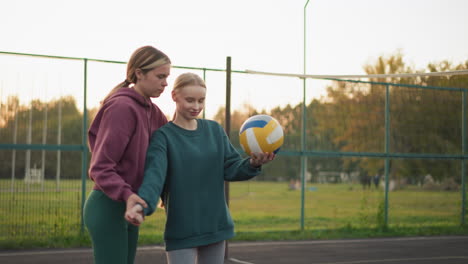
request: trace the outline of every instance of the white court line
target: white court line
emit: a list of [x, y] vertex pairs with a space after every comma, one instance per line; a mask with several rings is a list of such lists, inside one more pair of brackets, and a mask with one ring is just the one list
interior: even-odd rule
[[448, 256], [444, 257], [437, 257], [409, 258], [403, 258], [387, 259], [367, 260], [348, 261], [342, 262], [330, 262], [320, 263], [323, 264], [351, 264], [370, 263], [378, 263], [389, 262], [400, 261], [404, 261], [404, 263], [411, 263], [408, 261], [428, 260], [440, 260], [461, 259], [468, 259], [468, 257], [462, 256]]
[[[372, 241], [373, 243], [377, 242], [400, 241], [428, 240], [458, 239], [459, 238], [464, 239], [468, 238], [468, 236], [449, 236], [441, 237], [436, 236], [432, 237], [419, 237], [397, 238], [380, 238], [360, 239], [338, 240], [323, 240], [301, 241], [287, 241], [277, 242], [273, 241], [265, 242], [230, 242], [228, 247], [244, 247], [272, 245], [297, 245], [320, 244], [353, 243], [360, 243]], [[87, 249], [48, 250], [8, 252], [6, 253], [0, 253], [0, 257], [17, 256], [26, 256], [55, 254], [80, 253], [92, 252], [91, 248]], [[157, 250], [164, 250], [164, 247], [160, 246], [144, 246], [142, 247], [138, 247], [138, 251]]]
[[[306, 241], [279, 241], [257, 242], [241, 242], [237, 243], [235, 242], [229, 243], [229, 247], [244, 247], [272, 245], [299, 245], [320, 244], [353, 243], [363, 243], [371, 241], [376, 242], [403, 241], [433, 240], [454, 239], [459, 238], [466, 239], [466, 236], [447, 236], [439, 237], [420, 237], [386, 238], [353, 239], [345, 240], [328, 240]], [[346, 262], [333, 262], [321, 263], [324, 264], [348, 264], [371, 263], [397, 261], [433, 260], [440, 259], [438, 260], [461, 259], [468, 259], [468, 257], [462, 256], [449, 256], [445, 257], [422, 258], [400, 259], [392, 259], [370, 260], [366, 260]], [[242, 264], [255, 264], [251, 262], [242, 261], [234, 258], [229, 258], [230, 261]]]
[[435, 236], [433, 237], [411, 237], [389, 238], [379, 238], [357, 239], [353, 239], [331, 240], [318, 240], [296, 241], [276, 241], [254, 242], [230, 242], [229, 245], [231, 247], [249, 247], [254, 246], [277, 245], [299, 245], [322, 244], [331, 244], [354, 243], [366, 243], [370, 241], [374, 243], [378, 242], [401, 241], [434, 240], [442, 240], [446, 239], [450, 240], [457, 239], [468, 239], [468, 236], [443, 236], [439, 237]]
[[229, 258], [230, 261], [242, 264], [254, 264], [254, 263], [243, 261], [233, 258]]
[[[367, 260], [348, 261], [344, 262], [331, 262], [321, 263], [324, 264], [351, 264], [370, 263], [381, 263], [388, 262], [401, 261], [405, 261], [405, 263], [409, 261], [430, 260], [440, 260], [461, 259], [468, 259], [468, 257], [462, 256], [447, 256], [445, 257], [438, 257], [416, 258], [403, 258], [389, 259]], [[234, 258], [229, 258], [230, 261], [242, 264], [255, 264], [251, 262], [242, 261]]]

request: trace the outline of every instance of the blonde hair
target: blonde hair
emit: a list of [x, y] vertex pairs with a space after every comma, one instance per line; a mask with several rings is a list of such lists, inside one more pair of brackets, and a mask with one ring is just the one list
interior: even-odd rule
[[173, 89], [175, 91], [182, 89], [184, 87], [191, 85], [198, 85], [203, 87], [206, 88], [206, 85], [204, 80], [198, 75], [194, 73], [187, 72], [180, 75], [175, 79]]
[[113, 88], [105, 98], [102, 102], [104, 102], [111, 96], [119, 89], [123, 87], [129, 86], [131, 84], [136, 84], [137, 81], [136, 70], [139, 69], [145, 74], [149, 71], [157, 67], [171, 63], [169, 57], [161, 51], [157, 49], [152, 46], [143, 46], [134, 51], [129, 60], [127, 66], [126, 79]]
[[[193, 85], [197, 85], [205, 88], [206, 90], [206, 84], [204, 80], [198, 75], [194, 73], [187, 72], [180, 75], [175, 79], [173, 87], [173, 92], [176, 92], [182, 89], [187, 86]], [[174, 120], [176, 116], [176, 111], [173, 116], [172, 120]]]

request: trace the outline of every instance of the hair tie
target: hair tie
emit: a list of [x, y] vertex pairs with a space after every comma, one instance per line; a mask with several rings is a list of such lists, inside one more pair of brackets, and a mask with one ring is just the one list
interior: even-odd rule
[[127, 85], [132, 83], [126, 79], [124, 81], [124, 85]]

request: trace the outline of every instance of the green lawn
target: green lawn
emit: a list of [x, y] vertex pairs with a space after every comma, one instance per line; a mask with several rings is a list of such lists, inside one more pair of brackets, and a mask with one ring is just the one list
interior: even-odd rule
[[[360, 185], [336, 184], [308, 184], [304, 198], [304, 228], [301, 230], [301, 191], [290, 191], [286, 182], [268, 182], [250, 181], [230, 183], [230, 203], [229, 204], [236, 226], [237, 240], [319, 239], [353, 237], [421, 235], [468, 234], [467, 228], [461, 226], [461, 192], [424, 191], [415, 187], [389, 193], [388, 226], [385, 226], [384, 209], [384, 193], [381, 189], [363, 190]], [[15, 191], [11, 192], [11, 182], [0, 180], [0, 248], [12, 248], [89, 246], [89, 238], [86, 233], [81, 234], [81, 221], [80, 217], [81, 195], [80, 181], [62, 180], [58, 190], [56, 182], [45, 182], [43, 190], [41, 185], [26, 185], [21, 181], [15, 182]], [[159, 209], [155, 214], [147, 218], [140, 231], [140, 244], [161, 244], [166, 215]], [[88, 192], [91, 185], [88, 180]]]

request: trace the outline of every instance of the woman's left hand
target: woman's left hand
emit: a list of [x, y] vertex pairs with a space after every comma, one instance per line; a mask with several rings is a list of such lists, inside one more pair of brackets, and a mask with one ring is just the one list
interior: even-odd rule
[[275, 158], [275, 154], [274, 153], [270, 153], [264, 152], [266, 153], [251, 153], [250, 164], [251, 166], [255, 167], [259, 167], [271, 161]]

